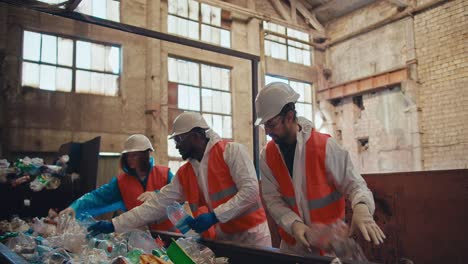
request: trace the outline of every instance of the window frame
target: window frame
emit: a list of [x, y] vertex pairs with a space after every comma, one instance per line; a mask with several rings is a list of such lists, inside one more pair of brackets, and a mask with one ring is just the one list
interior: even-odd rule
[[[202, 25], [203, 25], [216, 28], [221, 30], [225, 30], [228, 31], [230, 36], [229, 41], [229, 47], [225, 47], [228, 48], [232, 48], [233, 41], [232, 40], [232, 34], [231, 29], [227, 29], [222, 27], [223, 26], [218, 26], [203, 22], [202, 16], [201, 14], [202, 10], [201, 5], [204, 4], [209, 6], [212, 7], [220, 8], [221, 10], [221, 15], [220, 19], [222, 25], [222, 14], [223, 8], [218, 6], [216, 6], [195, 0], [198, 4], [198, 20], [191, 19], [188, 15], [188, 17], [186, 17], [176, 14], [170, 13], [169, 11], [169, 7], [167, 8], [167, 12], [166, 21], [167, 31], [169, 34], [173, 34], [178, 36], [182, 36], [187, 38], [194, 39], [187, 36], [182, 35], [170, 32], [169, 31], [169, 27], [168, 23], [169, 19], [169, 16], [173, 16], [180, 19], [184, 19], [188, 21], [196, 22], [198, 25], [198, 37], [196, 40], [206, 43], [209, 43], [217, 46], [224, 47], [220, 44], [216, 44], [211, 42], [209, 42], [202, 40]], [[165, 2], [169, 5], [169, 0]]]
[[[264, 23], [262, 23], [263, 39], [264, 43], [263, 47], [264, 51], [263, 52], [265, 56], [270, 57], [274, 59], [285, 60], [280, 58], [275, 58], [270, 55], [266, 55], [265, 42], [267, 41], [286, 46], [286, 54], [285, 52], [286, 57], [285, 61], [296, 64], [302, 65], [308, 67], [312, 67], [314, 64], [313, 57], [314, 47], [311, 43], [297, 38], [291, 37], [288, 34], [288, 29], [297, 31], [303, 33], [307, 34], [310, 41], [310, 34], [306, 32], [292, 28], [279, 24], [268, 21], [262, 21], [264, 22], [273, 24], [284, 27], [286, 32], [284, 35], [280, 33], [264, 28]], [[310, 60], [310, 65], [305, 64], [292, 61], [289, 60], [289, 47], [302, 50], [303, 51], [308, 51], [310, 54], [309, 58]], [[310, 47], [309, 50], [297, 47], [289, 43], [289, 41], [299, 42], [304, 45], [308, 45]], [[284, 39], [284, 43], [277, 40], [268, 39], [267, 36], [269, 35], [277, 37]]]
[[[189, 87], [198, 88], [200, 93], [199, 99], [200, 109], [199, 111], [191, 110], [187, 109], [179, 108], [177, 104], [175, 108], [168, 104], [169, 110], [179, 110], [185, 112], [193, 112], [198, 113], [202, 115], [205, 114], [218, 115], [223, 117], [227, 116], [231, 117], [231, 138], [221, 137], [224, 139], [232, 140], [234, 137], [234, 127], [233, 125], [234, 121], [233, 100], [232, 79], [232, 75], [231, 77], [233, 67], [214, 63], [207, 62], [199, 60], [176, 55], [174, 54], [167, 54], [167, 63], [166, 67], [169, 72], [169, 58], [177, 60], [183, 60], [188, 62], [197, 63], [199, 66], [199, 70], [198, 74], [199, 80], [199, 86], [183, 83], [171, 81], [169, 79], [169, 73], [167, 79], [167, 83], [174, 83], [178, 85], [188, 86]], [[220, 92], [230, 93], [231, 114], [212, 112], [202, 111], [202, 91], [203, 89]], [[201, 66], [202, 64], [207, 66], [220, 68], [222, 69], [229, 70], [229, 90], [222, 90], [210, 87], [206, 87], [202, 85], [202, 73]], [[171, 156], [169, 152], [169, 148], [167, 148], [167, 152], [168, 162], [173, 161], [184, 162], [180, 156], [179, 157]], [[166, 88], [169, 89], [169, 84]]]
[[[119, 44], [85, 38], [79, 36], [75, 36], [59, 33], [39, 30], [23, 27], [21, 37], [21, 45], [19, 74], [21, 81], [20, 85], [22, 89], [33, 89], [43, 91], [76, 94], [83, 94], [99, 96], [114, 97], [121, 97], [121, 87], [123, 68], [123, 51], [122, 44]], [[39, 61], [35, 61], [24, 59], [23, 49], [24, 43], [25, 31], [27, 31], [43, 35], [47, 35], [59, 38], [64, 38], [73, 41], [72, 66], [69, 66], [57, 64], [53, 64], [41, 61], [43, 55], [40, 55]], [[69, 69], [72, 71], [72, 78], [71, 89], [69, 92], [65, 91], [48, 90], [37, 87], [26, 86], [22, 85], [23, 77], [23, 62], [34, 63], [40, 65], [44, 65]], [[76, 63], [77, 41], [82, 41], [94, 44], [119, 48], [119, 73], [117, 74], [110, 72], [89, 69], [77, 68]], [[112, 96], [103, 94], [87, 93], [76, 93], [76, 73], [78, 70], [106, 74], [111, 74], [117, 76], [118, 88], [116, 95]], [[42, 40], [41, 40], [39, 53], [41, 53], [42, 47]], [[58, 47], [56, 51], [58, 59]]]

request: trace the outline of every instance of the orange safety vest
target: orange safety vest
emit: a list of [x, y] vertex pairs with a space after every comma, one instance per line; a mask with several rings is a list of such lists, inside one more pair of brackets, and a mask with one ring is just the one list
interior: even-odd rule
[[[149, 175], [146, 186], [146, 190], [144, 190], [142, 185], [138, 179], [134, 176], [129, 175], [125, 173], [120, 174], [117, 178], [119, 188], [122, 198], [127, 210], [130, 210], [144, 203], [136, 199], [138, 196], [147, 191], [152, 191], [159, 190], [163, 187], [168, 183], [168, 176], [169, 168], [162, 166], [154, 166]], [[157, 223], [150, 226], [150, 230], [159, 230], [176, 232], [177, 230], [170, 221], [167, 217], [165, 219]]]
[[[224, 160], [223, 154], [228, 141], [222, 140], [214, 145], [210, 151], [208, 163], [208, 190], [213, 209], [226, 202], [236, 195], [238, 191], [230, 173], [229, 168]], [[225, 223], [219, 223], [220, 229], [225, 233], [232, 234], [246, 231], [266, 221], [266, 215], [264, 210], [260, 203], [258, 203], [237, 217]], [[187, 163], [178, 170], [179, 179], [184, 190], [185, 196], [195, 216], [200, 214], [199, 210], [200, 206], [206, 206], [203, 196], [200, 191], [195, 173], [190, 163]]]
[[[311, 134], [306, 144], [305, 171], [307, 191], [307, 199], [309, 214], [312, 223], [316, 223], [329, 224], [344, 218], [345, 210], [345, 201], [341, 194], [334, 185], [328, 182], [326, 175], [325, 159], [326, 155], [326, 145], [329, 135], [320, 133], [312, 129]], [[277, 146], [272, 140], [267, 144], [266, 151], [266, 160], [267, 164], [279, 185], [279, 190], [285, 203], [299, 216], [299, 212], [292, 180], [288, 170]], [[291, 245], [295, 244], [295, 239], [280, 227], [279, 232], [282, 239], [287, 243]]]

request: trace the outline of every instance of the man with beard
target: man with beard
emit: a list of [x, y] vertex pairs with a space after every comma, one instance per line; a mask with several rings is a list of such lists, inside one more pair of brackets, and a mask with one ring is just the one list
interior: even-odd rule
[[378, 244], [382, 243], [385, 236], [373, 219], [373, 214], [375, 207], [372, 194], [361, 175], [354, 168], [349, 155], [336, 141], [328, 135], [317, 132], [314, 128], [312, 122], [303, 117], [296, 117], [295, 104], [300, 96], [287, 84], [279, 82], [274, 82], [262, 89], [257, 96], [256, 101], [257, 119], [254, 125], [263, 125], [266, 133], [274, 140], [267, 143], [260, 156], [260, 169], [262, 180], [262, 194], [268, 210], [279, 227], [279, 231], [281, 238], [281, 248], [289, 249], [299, 253], [315, 251], [323, 254], [327, 253], [311, 246], [305, 235], [309, 230], [309, 224], [331, 224], [339, 220], [344, 220], [345, 210], [344, 194], [350, 200], [353, 211], [353, 215], [350, 233], [358, 228], [366, 240]]
[[98, 222], [89, 228], [93, 233], [106, 232], [124, 232], [146, 224], [166, 217], [166, 207], [170, 205], [175, 201], [180, 202], [188, 201], [195, 218], [187, 223], [191, 228], [205, 237], [214, 238], [218, 240], [230, 241], [253, 245], [266, 246], [271, 246], [271, 239], [265, 213], [260, 200], [258, 182], [253, 164], [249, 158], [246, 148], [240, 144], [223, 140], [212, 130], [208, 126], [206, 122], [200, 114], [187, 112], [181, 114], [174, 120], [172, 138], [176, 141], [176, 146], [184, 160], [189, 160], [178, 171], [172, 182], [142, 205], [114, 219], [110, 222]]

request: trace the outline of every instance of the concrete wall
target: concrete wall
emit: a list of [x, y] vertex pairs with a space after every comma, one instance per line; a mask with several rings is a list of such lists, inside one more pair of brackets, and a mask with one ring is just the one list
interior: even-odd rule
[[[363, 109], [359, 108], [353, 101], [353, 97], [348, 97], [342, 100], [335, 108], [335, 113], [337, 121], [336, 129], [341, 131], [341, 141], [343, 146], [350, 151], [351, 157], [359, 171], [368, 173], [375, 172], [402, 171], [413, 171], [413, 145], [411, 133], [411, 112], [408, 110], [410, 106], [399, 86], [389, 89], [385, 89], [362, 95]], [[369, 143], [364, 145], [365, 140]]]
[[415, 16], [415, 39], [418, 62], [418, 74], [421, 85], [421, 105], [422, 113], [421, 117], [424, 169], [468, 168], [468, 25], [468, 1], [458, 0], [449, 2]]
[[[410, 19], [401, 20], [383, 27], [334, 45], [327, 50], [327, 63], [333, 71], [331, 79], [331, 84], [338, 84], [388, 71], [392, 69], [405, 67], [406, 63], [406, 55], [405, 48], [406, 44], [405, 39], [406, 34], [405, 29], [407, 23], [411, 23]], [[359, 13], [355, 15], [360, 17]]]

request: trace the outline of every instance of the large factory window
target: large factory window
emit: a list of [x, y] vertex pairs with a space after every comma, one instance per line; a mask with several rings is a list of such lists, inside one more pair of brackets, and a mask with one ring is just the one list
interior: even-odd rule
[[[230, 69], [220, 67], [176, 58], [168, 57], [168, 77], [169, 81], [168, 86], [169, 122], [169, 134], [172, 129], [171, 125], [176, 116], [184, 111], [198, 112], [202, 114], [211, 128], [223, 138], [228, 139], [232, 139], [232, 114], [231, 99], [230, 76]], [[175, 172], [182, 163], [180, 156], [176, 148], [173, 140], [169, 140], [168, 144], [169, 166]]]
[[294, 63], [302, 64], [307, 66], [311, 66], [311, 48], [309, 44], [309, 34], [293, 29], [269, 22], [264, 21], [263, 26], [265, 34], [264, 47], [265, 55], [271, 57], [278, 59], [287, 60]]
[[94, 94], [113, 96], [117, 96], [119, 91], [120, 64], [121, 50], [118, 46], [106, 44], [99, 44], [92, 42], [29, 31], [24, 31], [23, 44], [22, 81], [22, 86], [37, 88], [45, 90]]
[[228, 19], [222, 19], [225, 17], [229, 17], [228, 12], [223, 11], [221, 8], [202, 3], [192, 0], [168, 0], [168, 19], [167, 17], [168, 32], [174, 34], [183, 36], [189, 38], [199, 40], [226, 47], [231, 47], [230, 22]]
[[[111, 20], [116, 22], [120, 22], [120, 0], [81, 0], [79, 4], [74, 11], [88, 15], [98, 17], [104, 19]], [[41, 2], [47, 3], [53, 5], [57, 5], [61, 8], [64, 8], [67, 3], [65, 0], [38, 0]]]

